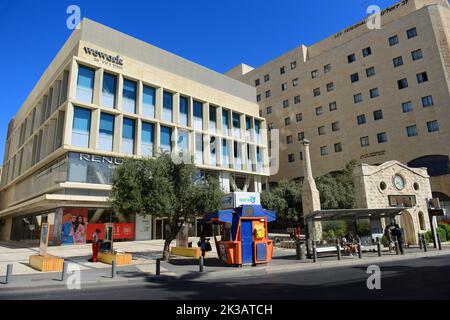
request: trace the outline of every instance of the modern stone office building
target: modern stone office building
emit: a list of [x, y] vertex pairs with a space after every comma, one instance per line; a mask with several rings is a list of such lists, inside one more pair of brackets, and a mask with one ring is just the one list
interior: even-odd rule
[[[116, 222], [116, 237], [124, 239], [164, 238], [164, 219], [128, 217], [112, 212], [107, 203], [112, 170], [126, 157], [150, 157], [161, 151], [170, 152], [189, 151], [194, 155], [199, 177], [213, 175], [220, 179], [223, 190], [259, 192], [268, 181], [268, 157], [265, 120], [259, 116], [259, 109], [255, 99], [255, 88], [205, 68], [131, 37], [89, 20], [85, 19], [73, 33], [42, 76], [9, 125], [3, 167], [0, 191], [0, 239], [5, 240], [21, 240], [36, 239], [40, 223], [47, 220], [51, 225], [51, 239], [54, 244], [84, 243], [89, 237], [89, 230], [99, 223]], [[191, 232], [195, 233], [195, 221]]]
[[450, 204], [450, 182], [449, 166], [450, 146], [450, 8], [447, 0], [405, 0], [382, 11], [381, 29], [370, 30], [364, 20], [309, 47], [302, 45], [255, 69], [245, 64], [239, 65], [225, 74], [256, 87], [261, 116], [266, 117], [268, 129], [279, 129], [280, 157], [278, 174], [271, 176], [270, 181], [303, 178], [301, 140], [305, 137], [311, 141], [311, 157], [313, 173], [317, 176], [342, 170], [349, 161], [354, 159], [361, 163], [378, 165], [394, 159], [411, 167], [427, 167], [434, 196], [440, 197], [442, 204]]

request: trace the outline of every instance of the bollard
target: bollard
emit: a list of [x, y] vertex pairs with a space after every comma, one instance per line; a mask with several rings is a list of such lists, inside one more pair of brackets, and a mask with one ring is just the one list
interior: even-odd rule
[[202, 256], [200, 256], [199, 261], [199, 272], [204, 272], [204, 257]]
[[424, 252], [427, 252], [427, 241], [424, 235], [422, 238], [423, 242], [423, 246]]
[[357, 247], [358, 251], [358, 258], [361, 259], [362, 257], [362, 247], [360, 239], [358, 239]]
[[419, 249], [422, 250], [423, 248], [422, 241], [423, 243], [422, 236], [419, 232], [418, 236], [419, 242], [418, 240], [419, 244]]
[[7, 266], [7, 270], [5, 280], [5, 284], [7, 284], [11, 282], [12, 278], [13, 268], [13, 264], [8, 264]]
[[305, 260], [306, 257], [305, 252], [305, 245], [302, 243], [300, 243], [300, 260]]
[[295, 243], [296, 249], [296, 258], [297, 260], [301, 260], [301, 245], [300, 241], [296, 241]]
[[315, 263], [317, 260], [317, 250], [315, 240], [313, 243], [313, 249], [312, 247], [313, 253], [313, 262]]
[[337, 260], [341, 260], [341, 252], [340, 243], [339, 239], [336, 239], [336, 244], [337, 256]]
[[441, 240], [440, 236], [438, 232], [436, 232], [437, 234], [438, 250], [442, 250]]
[[381, 245], [380, 240], [377, 236], [376, 241], [377, 248], [378, 256], [379, 257], [381, 257], [382, 253], [381, 255]]
[[60, 281], [64, 281], [66, 273], [67, 273], [68, 263], [66, 260], [64, 260], [63, 265], [62, 274], [61, 272], [61, 277]]
[[111, 278], [115, 278], [116, 274], [116, 260], [112, 260], [112, 265], [111, 274]]
[[160, 258], [157, 258], [156, 261], [156, 275], [159, 276], [160, 274], [160, 262], [161, 262]]
[[395, 242], [395, 247], [396, 255], [399, 255], [399, 244], [397, 239], [396, 237], [394, 244]]

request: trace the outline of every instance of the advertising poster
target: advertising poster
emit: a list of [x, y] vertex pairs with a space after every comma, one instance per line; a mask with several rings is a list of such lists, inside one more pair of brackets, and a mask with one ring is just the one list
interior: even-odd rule
[[39, 255], [42, 256], [46, 256], [47, 250], [48, 241], [49, 231], [49, 224], [47, 223], [43, 223], [41, 226], [41, 235], [40, 240]]
[[69, 209], [64, 209], [63, 217], [62, 222], [62, 232], [61, 243], [62, 245], [85, 244], [86, 242], [86, 237], [88, 221], [88, 209], [84, 208], [71, 208]]

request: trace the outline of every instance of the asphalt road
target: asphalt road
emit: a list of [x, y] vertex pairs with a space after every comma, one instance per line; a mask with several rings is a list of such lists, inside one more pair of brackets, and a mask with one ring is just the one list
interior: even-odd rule
[[429, 299], [437, 300], [450, 298], [450, 255], [383, 263], [379, 264], [381, 272], [381, 290], [369, 290], [366, 283], [369, 276], [367, 272], [367, 265], [331, 268], [283, 273], [278, 273], [221, 279], [187, 278], [175, 280], [171, 279], [150, 280], [146, 283], [132, 284], [121, 286], [106, 286], [88, 287], [78, 290], [30, 288], [26, 290], [4, 289], [0, 291], [0, 299], [24, 299], [104, 300], [126, 299], [141, 300], [184, 299], [191, 300], [200, 299], [204, 300], [281, 299], [285, 300], [300, 299]]

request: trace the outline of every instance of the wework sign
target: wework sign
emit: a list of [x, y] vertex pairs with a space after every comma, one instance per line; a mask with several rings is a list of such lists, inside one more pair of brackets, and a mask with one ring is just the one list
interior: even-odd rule
[[100, 51], [85, 46], [84, 49], [85, 53], [105, 62], [108, 62], [119, 66], [123, 66], [123, 60], [119, 55], [113, 56]]

